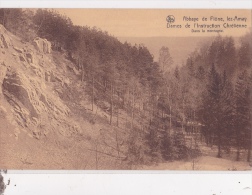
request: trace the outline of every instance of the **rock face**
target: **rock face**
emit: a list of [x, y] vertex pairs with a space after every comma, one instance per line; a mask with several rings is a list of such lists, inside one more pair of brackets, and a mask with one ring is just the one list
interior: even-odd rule
[[16, 121], [20, 126], [24, 127], [28, 127], [30, 129], [34, 129], [32, 133], [37, 140], [40, 136], [48, 134], [52, 130], [56, 130], [61, 134], [65, 136], [71, 135], [79, 131], [78, 127], [72, 122], [68, 120], [69, 110], [61, 101], [61, 100], [53, 95], [48, 93], [43, 85], [43, 78], [31, 77], [27, 77], [24, 73], [16, 71], [7, 72], [7, 76], [4, 78], [3, 83], [4, 95], [9, 101], [13, 108]]
[[8, 37], [8, 32], [3, 25], [0, 24], [0, 47], [3, 48], [9, 48], [9, 46], [13, 45], [11, 44], [11, 40], [9, 36]]
[[[64, 74], [57, 69], [58, 65], [54, 63], [53, 56], [47, 54], [51, 53], [51, 43], [45, 39], [39, 38], [35, 39], [32, 44], [20, 42], [20, 39], [10, 33], [1, 24], [0, 27], [0, 94], [0, 117], [5, 118], [9, 120], [11, 117], [11, 123], [15, 125], [18, 128], [25, 129], [28, 133], [30, 135], [37, 139], [41, 139], [42, 137], [54, 132], [58, 133], [64, 136], [70, 136], [79, 132], [81, 127], [69, 116], [70, 110], [59, 97], [59, 91], [70, 82]], [[7, 111], [5, 109], [1, 101], [3, 101], [7, 104], [9, 103]], [[57, 85], [58, 92], [56, 89]]]
[[37, 51], [47, 54], [45, 53], [51, 53], [51, 43], [45, 39], [43, 39], [38, 37], [34, 39], [33, 44]]
[[37, 96], [36, 92], [29, 81], [22, 73], [18, 72], [12, 72], [11, 74], [10, 72], [8, 77], [4, 79], [3, 84], [4, 89], [14, 96], [14, 97], [20, 101], [27, 110], [29, 110], [32, 117], [38, 117], [39, 113], [41, 113], [41, 110], [39, 104], [39, 99]]
[[34, 58], [32, 53], [26, 53], [26, 57], [28, 62], [30, 63], [34, 63]]
[[3, 81], [6, 75], [7, 69], [7, 67], [2, 64], [0, 64], [0, 94], [2, 94], [2, 87]]

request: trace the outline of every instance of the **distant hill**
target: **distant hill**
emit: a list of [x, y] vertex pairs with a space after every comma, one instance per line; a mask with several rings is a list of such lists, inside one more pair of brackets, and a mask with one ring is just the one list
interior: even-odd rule
[[131, 45], [137, 44], [141, 44], [145, 45], [154, 56], [154, 61], [158, 61], [160, 47], [164, 46], [168, 47], [170, 51], [170, 53], [174, 61], [174, 65], [178, 65], [179, 66], [184, 62], [185, 62], [190, 53], [192, 53], [195, 49], [200, 47], [203, 43], [213, 39], [212, 37], [119, 37], [118, 40], [122, 42], [128, 41], [127, 42], [133, 44]]

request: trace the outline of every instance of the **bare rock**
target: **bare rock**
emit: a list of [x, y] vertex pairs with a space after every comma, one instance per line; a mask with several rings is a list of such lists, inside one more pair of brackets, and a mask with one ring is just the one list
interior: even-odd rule
[[50, 72], [50, 81], [52, 82], [56, 82], [56, 78], [54, 72]]
[[24, 55], [20, 55], [19, 57], [20, 61], [25, 62], [26, 62], [26, 57], [25, 59]]
[[6, 90], [21, 102], [30, 112], [31, 116], [37, 117], [39, 113], [39, 111], [35, 105], [39, 104], [38, 103], [38, 97], [36, 96], [36, 92], [32, 86], [27, 78], [23, 74], [14, 72], [7, 78], [4, 79], [3, 86], [5, 90]]
[[7, 71], [7, 67], [2, 65], [0, 65], [0, 94], [2, 94], [2, 87], [3, 81], [6, 75]]
[[19, 48], [14, 46], [13, 49], [19, 53], [23, 53], [23, 50]]
[[30, 64], [30, 67], [31, 69], [35, 74], [36, 75], [41, 78], [43, 77], [44, 73], [43, 74], [43, 69], [37, 65], [35, 64]]
[[7, 111], [6, 110], [3, 106], [0, 106], [0, 118], [6, 118]]
[[10, 45], [11, 47], [11, 40], [8, 34], [8, 32], [3, 25], [0, 24], [0, 47], [5, 48], [9, 48]]
[[35, 132], [34, 130], [33, 135], [33, 137], [39, 140], [41, 135], [40, 132]]
[[29, 63], [34, 63], [34, 58], [32, 53], [26, 53], [26, 58]]
[[51, 53], [51, 43], [45, 39], [43, 39], [38, 37], [34, 39], [33, 44], [37, 51], [41, 52], [42, 53]]
[[45, 81], [50, 82], [50, 72], [45, 72]]

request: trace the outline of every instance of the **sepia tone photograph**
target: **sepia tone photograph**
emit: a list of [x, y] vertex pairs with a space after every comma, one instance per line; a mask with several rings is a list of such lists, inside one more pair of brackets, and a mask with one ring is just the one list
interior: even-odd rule
[[48, 9], [0, 8], [0, 170], [16, 169], [21, 170], [134, 170], [249, 171], [252, 166], [251, 150], [252, 146], [252, 49], [251, 10], [160, 9]]

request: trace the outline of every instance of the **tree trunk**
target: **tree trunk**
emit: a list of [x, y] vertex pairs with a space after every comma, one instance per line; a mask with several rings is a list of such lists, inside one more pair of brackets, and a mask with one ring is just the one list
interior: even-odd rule
[[98, 144], [96, 142], [95, 148], [95, 153], [96, 151], [95, 155], [96, 165], [96, 170], [98, 170]]
[[111, 81], [111, 91], [110, 104], [111, 105], [110, 110], [110, 126], [112, 124], [113, 110], [113, 85]]
[[171, 109], [171, 105], [169, 106], [170, 108], [170, 114], [169, 127], [169, 132], [168, 133], [170, 138], [171, 133], [172, 123], [172, 118], [171, 120], [172, 116], [171, 112], [172, 110]]
[[193, 125], [192, 123], [193, 127], [193, 132], [195, 135], [195, 110], [193, 110]]
[[94, 109], [94, 74], [92, 74], [92, 112]]
[[80, 65], [78, 65], [78, 69], [81, 65], [81, 74], [82, 72], [81, 79], [82, 83], [84, 80], [84, 65], [82, 64]]
[[[218, 134], [218, 153], [217, 157], [220, 158], [221, 158], [221, 135], [219, 131]], [[220, 129], [217, 130], [220, 131]]]
[[[119, 125], [119, 105], [117, 107], [117, 128]], [[117, 104], [119, 104], [119, 92], [117, 94], [117, 102], [118, 100]]]
[[236, 133], [236, 140], [237, 146], [236, 157], [236, 161], [239, 161], [240, 159], [240, 147], [241, 143], [240, 142], [240, 135], [239, 130], [240, 128], [235, 127], [237, 128]]
[[251, 154], [251, 144], [249, 144], [247, 158], [247, 162], [250, 162]]
[[131, 129], [133, 129], [134, 118], [134, 114], [135, 100], [135, 89], [133, 86], [133, 96], [132, 109], [131, 123]]
[[116, 138], [117, 150], [118, 156], [120, 159], [120, 151], [118, 137], [118, 132], [116, 127]]
[[239, 161], [240, 159], [240, 146], [237, 146], [236, 159], [236, 161]]
[[182, 106], [183, 112], [182, 125], [182, 131], [184, 131], [184, 114], [185, 116], [184, 107], [184, 98], [183, 96]]

